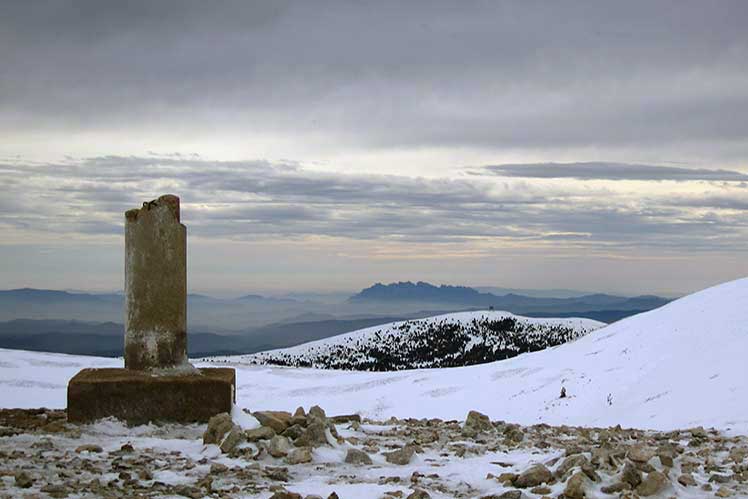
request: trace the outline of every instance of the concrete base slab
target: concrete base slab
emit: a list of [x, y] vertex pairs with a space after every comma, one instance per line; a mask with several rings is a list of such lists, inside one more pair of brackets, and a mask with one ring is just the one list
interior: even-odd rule
[[181, 423], [206, 422], [214, 415], [224, 412], [230, 412], [235, 401], [235, 391], [236, 379], [235, 370], [230, 368], [202, 368], [196, 374], [163, 375], [126, 369], [106, 368], [102, 369], [84, 369], [74, 376], [68, 384], [67, 401], [68, 421], [84, 423], [107, 417], [115, 417], [131, 425], [144, 424], [151, 422], [177, 422]]

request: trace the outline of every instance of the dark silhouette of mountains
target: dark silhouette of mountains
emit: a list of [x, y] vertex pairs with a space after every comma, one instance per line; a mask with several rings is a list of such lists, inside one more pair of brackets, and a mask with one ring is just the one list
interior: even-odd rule
[[480, 292], [470, 287], [442, 285], [437, 286], [424, 282], [407, 282], [394, 283], [386, 285], [379, 283], [363, 290], [348, 300], [355, 303], [370, 302], [411, 302], [441, 304], [487, 308], [492, 307], [497, 310], [503, 310], [518, 314], [529, 314], [538, 313], [544, 315], [552, 313], [564, 314], [586, 312], [616, 311], [620, 312], [649, 310], [666, 304], [669, 300], [660, 297], [648, 295], [633, 297], [623, 297], [605, 294], [592, 294], [568, 298], [532, 297], [510, 293], [502, 296]]
[[[196, 294], [188, 294], [189, 354], [195, 356], [242, 354], [291, 346], [397, 320], [413, 319], [466, 310], [482, 310], [490, 308], [533, 317], [585, 317], [609, 323], [665, 304], [668, 300], [655, 296], [623, 297], [604, 294], [592, 294], [564, 298], [522, 295], [514, 293], [498, 295], [462, 286], [436, 286], [423, 282], [401, 282], [386, 285], [376, 284], [339, 303], [325, 303], [287, 298], [272, 298], [251, 294], [233, 299], [222, 299]], [[122, 354], [123, 334], [124, 296], [116, 293], [100, 294], [24, 288], [12, 290], [0, 290], [0, 348], [9, 348], [91, 355], [118, 356]]]

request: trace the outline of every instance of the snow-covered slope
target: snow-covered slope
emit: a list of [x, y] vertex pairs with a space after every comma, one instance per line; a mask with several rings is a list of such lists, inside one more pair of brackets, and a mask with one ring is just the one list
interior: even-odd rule
[[279, 349], [241, 357], [242, 363], [374, 371], [388, 371], [421, 368], [453, 367], [485, 363], [510, 358], [522, 353], [536, 351], [575, 340], [605, 325], [598, 321], [577, 318], [559, 319], [538, 319], [519, 316], [506, 312], [481, 311], [455, 313], [414, 320], [396, 322], [368, 328], [284, 349]]
[[[623, 320], [569, 343], [503, 361], [467, 367], [389, 372], [358, 372], [243, 365], [241, 358], [220, 361], [237, 366], [238, 405], [254, 409], [292, 409], [319, 404], [332, 414], [356, 412], [372, 417], [436, 417], [462, 420], [469, 409], [476, 409], [498, 419], [527, 424], [538, 423], [585, 425], [616, 425], [660, 429], [684, 428], [703, 424], [748, 435], [748, 278], [711, 288], [671, 303], [659, 309]], [[0, 350], [0, 405], [7, 407], [64, 407], [66, 381], [81, 367], [122, 365], [117, 360]], [[570, 397], [559, 399], [560, 387], [565, 386]]]

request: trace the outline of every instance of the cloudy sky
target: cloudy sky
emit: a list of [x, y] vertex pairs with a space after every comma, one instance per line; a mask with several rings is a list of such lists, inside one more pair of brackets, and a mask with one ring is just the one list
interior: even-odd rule
[[180, 195], [189, 235], [189, 279], [192, 290], [219, 293], [357, 289], [378, 281], [425, 280], [437, 283], [547, 288], [558, 287], [625, 293], [681, 293], [748, 274], [748, 5], [745, 1], [381, 2], [116, 2], [56, 0], [0, 3], [0, 288], [35, 287], [109, 290], [123, 287], [123, 211], [166, 192]]

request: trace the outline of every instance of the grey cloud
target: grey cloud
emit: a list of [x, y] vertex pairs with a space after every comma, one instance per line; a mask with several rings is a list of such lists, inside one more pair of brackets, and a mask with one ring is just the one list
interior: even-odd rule
[[202, 134], [241, 131], [260, 133], [273, 132], [310, 141], [317, 137], [349, 147], [462, 146], [541, 149], [568, 146], [638, 146], [656, 149], [695, 141], [716, 154], [744, 154], [743, 138], [748, 134], [748, 36], [745, 29], [748, 4], [739, 0], [726, 1], [706, 7], [702, 1], [660, 2], [446, 2], [222, 2], [207, 8], [203, 2], [106, 2], [70, 0], [42, 2], [4, 2], [0, 9], [0, 90], [0, 130], [69, 131], [140, 129], [142, 124], [164, 132], [176, 127]]
[[[538, 189], [530, 180], [498, 185], [492, 177], [472, 177], [454, 180], [359, 174], [335, 175], [307, 170], [297, 164], [276, 164], [267, 161], [223, 162], [189, 159], [111, 156], [43, 165], [0, 164], [6, 173], [0, 182], [7, 182], [24, 195], [2, 205], [0, 223], [33, 233], [114, 235], [121, 232], [124, 211], [164, 192], [179, 193], [191, 235], [203, 237], [260, 240], [322, 236], [371, 241], [465, 243], [474, 239], [536, 243], [553, 243], [582, 248], [670, 248], [679, 251], [737, 249], [747, 236], [745, 222], [726, 211], [733, 206], [714, 204], [711, 193], [693, 197], [687, 204], [674, 203], [668, 198], [627, 198], [605, 190]], [[695, 208], [699, 201], [710, 205], [714, 213], [704, 214]]]
[[477, 169], [470, 170], [472, 174], [490, 174], [507, 177], [562, 179], [597, 180], [626, 180], [659, 181], [667, 180], [678, 181], [748, 181], [748, 174], [735, 171], [718, 169], [688, 168], [665, 166], [596, 162], [584, 162], [582, 163], [547, 163], [490, 165]]

